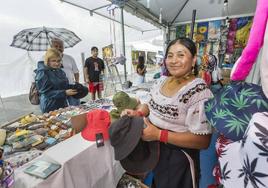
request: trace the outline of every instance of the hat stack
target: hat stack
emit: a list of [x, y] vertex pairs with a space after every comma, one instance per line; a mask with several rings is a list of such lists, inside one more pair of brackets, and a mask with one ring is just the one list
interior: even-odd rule
[[142, 174], [148, 172], [153, 169], [156, 165], [158, 161], [159, 157], [159, 141], [152, 141], [148, 142], [141, 139], [142, 133], [144, 127], [144, 123], [143, 118], [139, 117], [130, 117], [125, 115], [116, 121], [112, 123], [109, 129], [110, 140], [111, 144], [114, 148], [115, 159], [119, 160], [122, 166], [128, 173], [135, 174]]

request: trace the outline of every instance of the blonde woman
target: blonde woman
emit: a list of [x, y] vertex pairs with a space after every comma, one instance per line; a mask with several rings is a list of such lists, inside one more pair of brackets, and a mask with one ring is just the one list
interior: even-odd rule
[[77, 94], [77, 90], [69, 89], [69, 83], [66, 75], [61, 68], [62, 64], [61, 63], [62, 55], [56, 48], [51, 48], [47, 50], [45, 55], [44, 62], [42, 61], [38, 62], [38, 67], [36, 71], [36, 75], [35, 79], [36, 83], [40, 96], [40, 108], [43, 113], [51, 111], [68, 106], [67, 101], [67, 96], [72, 96]]

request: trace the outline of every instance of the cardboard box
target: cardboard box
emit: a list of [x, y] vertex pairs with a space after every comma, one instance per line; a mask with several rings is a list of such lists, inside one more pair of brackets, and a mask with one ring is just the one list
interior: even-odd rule
[[81, 132], [87, 124], [87, 113], [82, 113], [84, 114], [81, 114], [71, 117], [71, 121], [73, 129], [74, 129], [74, 133], [76, 134]]

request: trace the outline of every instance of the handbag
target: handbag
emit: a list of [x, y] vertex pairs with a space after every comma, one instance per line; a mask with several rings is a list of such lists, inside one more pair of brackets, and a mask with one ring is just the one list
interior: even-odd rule
[[39, 94], [38, 90], [36, 86], [36, 83], [34, 82], [32, 82], [30, 89], [29, 96], [29, 100], [32, 105], [39, 105], [40, 103]]

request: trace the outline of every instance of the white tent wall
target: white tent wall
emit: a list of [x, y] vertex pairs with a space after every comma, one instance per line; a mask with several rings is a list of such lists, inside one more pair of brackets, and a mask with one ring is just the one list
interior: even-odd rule
[[29, 92], [30, 85], [32, 80], [33, 68], [31, 63], [30, 62], [27, 53], [16, 60], [10, 63], [6, 64], [0, 64], [0, 71], [1, 79], [0, 86], [1, 90], [0, 91], [1, 97], [13, 96], [16, 95], [23, 94]]
[[[63, 27], [71, 30], [77, 34], [82, 40], [82, 41], [72, 48], [65, 49], [65, 53], [72, 55], [75, 59], [80, 71], [80, 80], [82, 81], [83, 74], [82, 71], [81, 53], [85, 53], [86, 58], [90, 56], [90, 48], [93, 46], [97, 46], [100, 50], [99, 56], [102, 57], [102, 47], [109, 45], [111, 43], [110, 28], [111, 21], [95, 14], [90, 16], [89, 12], [59, 1], [51, 0], [15, 0], [3, 1], [0, 2], [0, 29], [1, 33], [0, 42], [0, 50], [1, 54], [0, 65], [0, 93], [1, 97], [7, 97], [27, 93], [32, 79], [32, 64], [36, 65], [36, 63], [43, 56], [44, 52], [29, 52], [33, 60], [27, 59], [28, 56], [26, 51], [21, 49], [10, 47], [14, 35], [20, 31], [27, 28], [40, 27], [44, 26], [49, 27]], [[136, 41], [151, 38], [160, 34], [160, 31], [141, 32], [125, 26], [125, 38], [126, 42]], [[115, 22], [116, 40], [115, 42], [118, 49], [117, 51], [117, 55], [122, 54], [122, 44], [121, 25]], [[128, 72], [131, 72], [131, 53], [127, 56], [128, 62]], [[120, 16], [120, 10], [116, 9], [116, 17]], [[143, 22], [146, 24], [143, 20], [137, 18], [135, 22]]]

